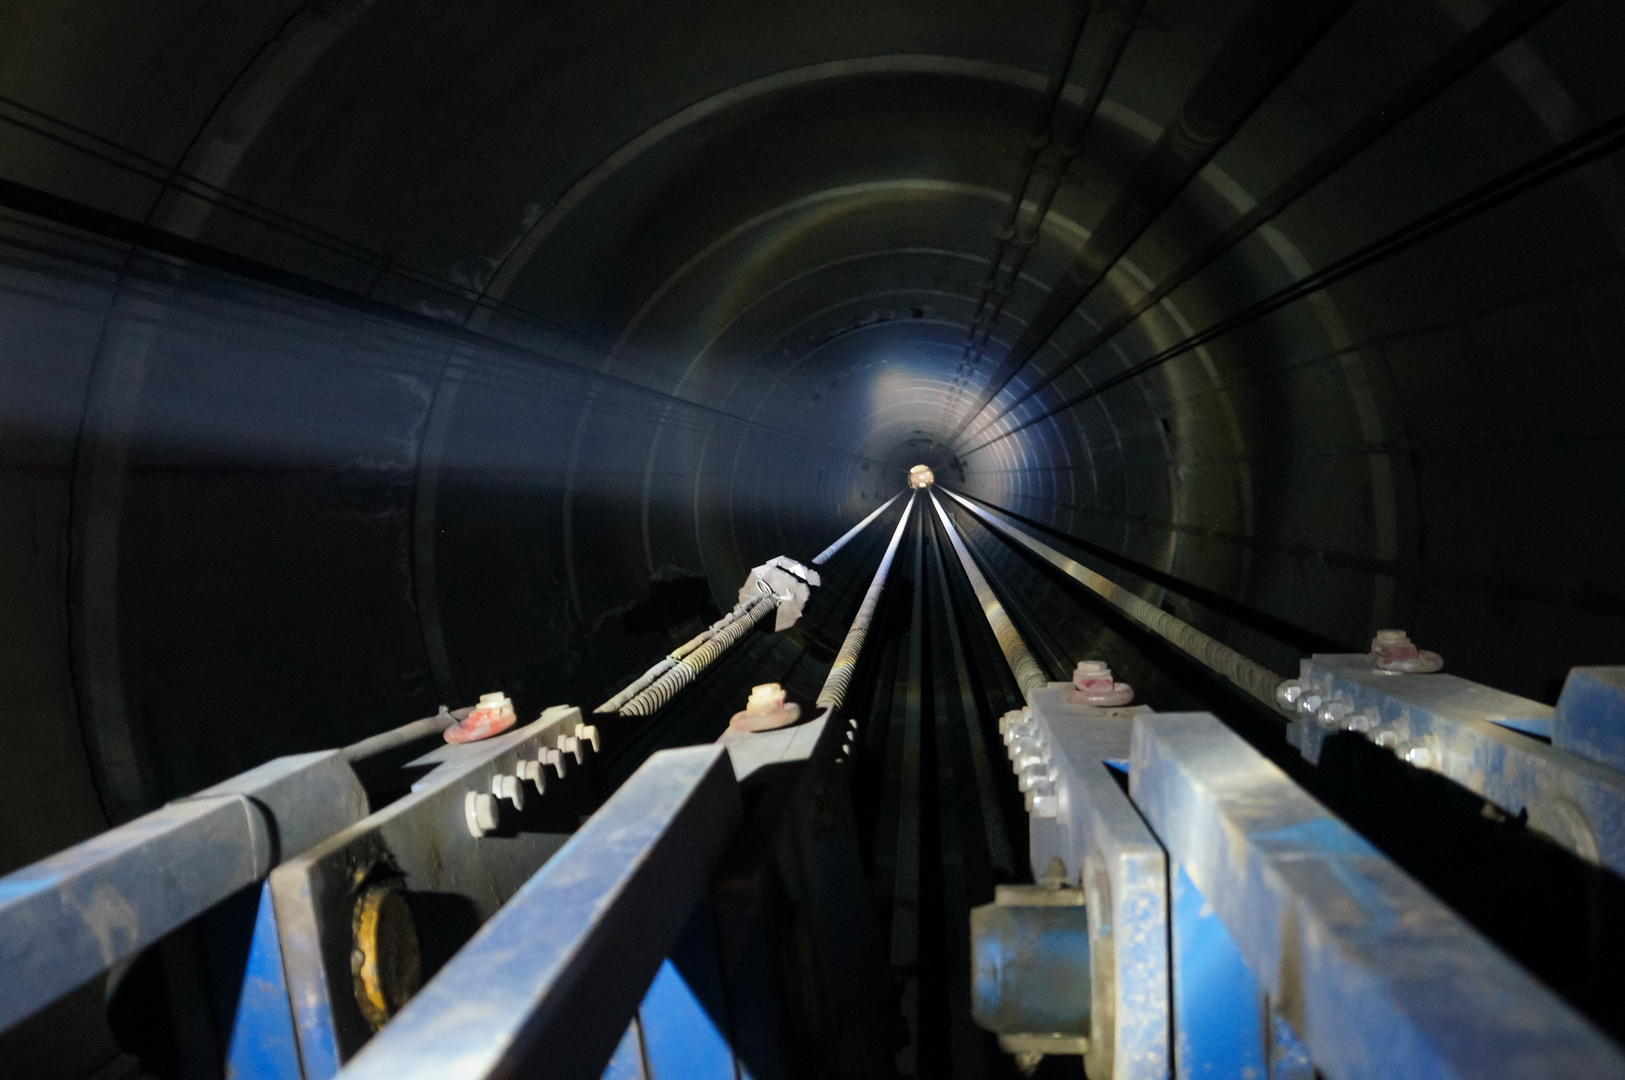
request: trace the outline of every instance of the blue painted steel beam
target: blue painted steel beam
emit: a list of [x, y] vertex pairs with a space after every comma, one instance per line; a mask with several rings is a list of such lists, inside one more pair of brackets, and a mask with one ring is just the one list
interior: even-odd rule
[[[269, 883], [276, 914], [305, 1080], [327, 1080], [373, 1035], [355, 1000], [351, 960], [356, 876], [378, 870], [400, 875], [402, 886], [411, 893], [458, 897], [480, 923], [489, 918], [566, 842], [565, 834], [516, 827], [526, 819], [506, 800], [497, 805], [501, 833], [475, 838], [468, 829], [465, 798], [491, 791], [493, 777], [517, 777], [521, 764], [532, 763], [582, 718], [578, 709], [555, 707], [528, 725], [474, 743], [441, 745], [410, 764], [433, 768], [415, 783], [411, 792], [272, 871]], [[536, 813], [548, 798], [526, 782], [527, 808]]]
[[1550, 707], [1446, 674], [1410, 675], [1375, 671], [1363, 654], [1321, 654], [1303, 662], [1301, 680], [1309, 693], [1348, 703], [1354, 711], [1372, 713], [1383, 726], [1367, 733], [1370, 738], [1389, 732], [1398, 749], [1414, 748], [1426, 754], [1410, 753], [1407, 760], [1446, 776], [1514, 816], [1526, 813], [1528, 824], [1578, 855], [1625, 877], [1625, 773], [1508, 728], [1507, 720], [1552, 715]]
[[362, 817], [367, 809], [366, 794], [338, 750], [279, 758], [143, 816], [0, 879], [0, 1031], [21, 1020], [117, 962], [131, 956], [240, 889], [262, 878], [278, 860], [295, 854]]
[[602, 1074], [639, 1003], [690, 916], [742, 815], [737, 784], [724, 748], [707, 746], [657, 752], [631, 777], [342, 1071], [346, 1080], [456, 1080], [519, 1075], [595, 1078]]
[[1089, 1065], [1116, 1080], [1164, 1080], [1170, 1072], [1168, 872], [1165, 852], [1113, 775], [1107, 762], [1129, 758], [1133, 718], [1139, 710], [1090, 708], [1069, 702], [1070, 683], [1053, 683], [1030, 694], [1032, 726], [1044, 732], [1042, 758], [1055, 778], [1056, 816], [1033, 816], [1030, 821], [1030, 858], [1035, 877], [1041, 879], [1052, 858], [1061, 858], [1069, 881], [1082, 882], [1089, 912], [1093, 961], [1110, 1004], [1096, 994]]
[[1625, 1079], [1625, 1058], [1610, 1041], [1295, 785], [1284, 773], [1208, 714], [1143, 715], [1134, 720], [1130, 794], [1170, 854], [1221, 921], [1273, 1006], [1306, 1046], [1316, 1068], [1330, 1080], [1417, 1080], [1576, 1077]]
[[1571, 670], [1557, 704], [1551, 735], [1554, 745], [1617, 770], [1625, 771], [1625, 667], [1578, 667]]

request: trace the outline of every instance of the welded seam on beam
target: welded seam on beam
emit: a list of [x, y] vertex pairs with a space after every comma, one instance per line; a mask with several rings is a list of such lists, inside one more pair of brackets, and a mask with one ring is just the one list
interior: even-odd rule
[[1051, 372], [967, 436], [973, 440], [1067, 372], [1090, 357], [1127, 326], [1275, 218], [1322, 181], [1420, 110], [1494, 53], [1522, 35], [1564, 0], [1508, 0], [1369, 114], [1309, 160], [1304, 166], [1112, 321], [1102, 327]]
[[840, 708], [850, 684], [880, 597], [915, 501], [915, 494], [912, 492], [881, 561], [816, 700], [816, 706], [833, 711]]
[[1170, 360], [1198, 348], [1405, 251], [1445, 231], [1489, 211], [1514, 198], [1619, 150], [1625, 143], [1625, 114], [1621, 114], [1433, 211], [1418, 218], [1246, 308], [1092, 386], [1051, 409], [1022, 422], [964, 452], [966, 457], [1136, 378]]
[[996, 531], [1021, 544], [1098, 595], [1138, 623], [1271, 708], [1276, 709], [1275, 691], [1283, 677], [1140, 597], [1136, 594], [1004, 522], [945, 487], [943, 491]]
[[986, 618], [1023, 694], [1028, 695], [1047, 686], [1049, 679], [1040, 667], [1011, 621], [1001, 603], [977, 565], [933, 492], [931, 502], [971, 584]]

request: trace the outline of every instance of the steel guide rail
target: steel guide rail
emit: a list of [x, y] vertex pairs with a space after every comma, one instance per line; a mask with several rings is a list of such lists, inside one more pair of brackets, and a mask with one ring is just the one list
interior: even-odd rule
[[811, 560], [811, 565], [823, 565], [865, 529], [899, 498], [903, 493], [899, 492], [865, 517]]
[[[657, 711], [735, 643], [752, 627], [776, 607], [778, 600], [770, 593], [739, 603], [726, 615], [650, 667], [644, 674], [594, 710], [598, 714], [618, 713], [624, 716], [647, 716]], [[812, 565], [821, 565], [847, 545], [901, 496], [900, 492], [866, 516], [812, 560]], [[813, 585], [820, 584], [815, 572], [806, 579]], [[767, 565], [785, 565], [781, 557]]]
[[1101, 597], [1138, 623], [1182, 650], [1213, 672], [1222, 676], [1273, 710], [1279, 708], [1276, 692], [1281, 676], [1092, 570], [945, 487], [944, 492], [992, 529], [1022, 545]]
[[1048, 685], [1049, 681], [1011, 621], [1006, 611], [969, 552], [935, 495], [931, 493], [931, 502], [970, 582], [990, 626], [1021, 690], [1027, 695]]
[[[805, 759], [813, 754], [830, 719], [839, 712], [849, 687], [914, 504], [914, 492], [910, 496], [815, 702], [822, 712], [808, 722], [776, 731], [747, 733], [729, 730], [718, 741], [729, 747], [736, 772], [741, 780], [768, 764]], [[858, 721], [850, 718], [842, 745], [843, 751], [850, 746]]]

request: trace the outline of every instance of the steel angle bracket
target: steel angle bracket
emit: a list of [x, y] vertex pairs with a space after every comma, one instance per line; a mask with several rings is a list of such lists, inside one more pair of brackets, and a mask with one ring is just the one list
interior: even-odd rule
[[128, 958], [241, 889], [261, 879], [278, 860], [296, 854], [363, 817], [367, 809], [366, 793], [338, 750], [281, 757], [103, 833], [0, 879], [0, 1031], [13, 1025], [115, 963]]
[[1145, 709], [1103, 709], [1069, 703], [1070, 683], [1053, 683], [1030, 694], [1032, 721], [1046, 732], [1049, 769], [1057, 800], [1055, 816], [1030, 818], [1030, 855], [1035, 878], [1041, 880], [1052, 859], [1061, 858], [1069, 881], [1082, 883], [1089, 915], [1092, 998], [1090, 1047], [1086, 1060], [1090, 1075], [1125, 1080], [1156, 1080], [1170, 1076], [1167, 860], [1164, 850], [1128, 797], [1108, 762], [1128, 764], [1134, 718]]
[[1513, 816], [1527, 812], [1528, 824], [1577, 855], [1625, 877], [1625, 774], [1584, 756], [1548, 744], [1513, 729], [1536, 721], [1551, 724], [1552, 708], [1448, 674], [1394, 674], [1373, 669], [1364, 654], [1318, 654], [1302, 663], [1300, 679], [1309, 693], [1349, 703], [1354, 710], [1375, 713], [1382, 726], [1372, 736], [1389, 730], [1398, 749], [1412, 748], [1408, 759], [1456, 782]]
[[[534, 775], [538, 757], [582, 721], [578, 708], [548, 710], [539, 721], [487, 740], [439, 748], [418, 761], [432, 769], [409, 793], [272, 872], [269, 882], [305, 1080], [326, 1080], [374, 1034], [356, 999], [352, 966], [355, 906], [360, 889], [384, 879], [403, 886], [426, 961], [455, 950], [564, 844], [577, 821], [550, 821], [548, 801], [521, 774]], [[492, 797], [494, 778], [520, 793], [523, 809], [500, 797], [484, 804], [496, 818], [489, 835], [475, 837], [470, 828], [469, 795]]]
[[1293, 783], [1283, 772], [1209, 714], [1160, 714], [1134, 720], [1130, 789], [1136, 805], [1225, 930], [1274, 1009], [1300, 1039], [1316, 1070], [1338, 1080], [1437, 1080], [1443, 1078], [1625, 1077], [1625, 1058], [1605, 1037]]

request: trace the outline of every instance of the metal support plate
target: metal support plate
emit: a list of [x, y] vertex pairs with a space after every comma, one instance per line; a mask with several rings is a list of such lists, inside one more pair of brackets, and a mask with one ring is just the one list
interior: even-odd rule
[[550, 801], [526, 783], [524, 812], [499, 799], [499, 825], [493, 834], [477, 839], [469, 833], [464, 800], [469, 793], [490, 794], [492, 777], [515, 777], [521, 761], [532, 762], [581, 719], [577, 709], [551, 712], [529, 725], [484, 741], [441, 747], [420, 761], [434, 769], [408, 794], [273, 871], [270, 883], [306, 1080], [330, 1078], [373, 1034], [354, 998], [352, 913], [358, 888], [379, 876], [400, 878], [408, 894], [419, 939], [430, 963], [461, 945], [561, 847], [578, 821], [550, 819]]
[[1551, 733], [1554, 745], [1617, 770], [1625, 770], [1625, 667], [1578, 667], [1571, 670], [1557, 704]]
[[1106, 763], [1128, 761], [1134, 717], [1142, 710], [1093, 708], [1068, 703], [1068, 683], [1052, 683], [1030, 695], [1033, 720], [1047, 731], [1058, 809], [1055, 818], [1031, 818], [1031, 854], [1035, 877], [1041, 877], [1052, 858], [1061, 858], [1070, 881], [1082, 881], [1090, 914], [1091, 962], [1111, 991], [1104, 1002], [1097, 990], [1089, 1064], [1117, 1080], [1155, 1080], [1170, 1075], [1167, 861], [1163, 850]]
[[517, 1075], [596, 1076], [603, 1072], [641, 999], [690, 916], [743, 813], [727, 753], [718, 746], [662, 751], [652, 756], [345, 1069], [345, 1080], [458, 1080]]
[[1307, 1047], [1315, 1067], [1331, 1080], [1435, 1078], [1625, 1077], [1625, 1057], [1601, 1034], [1295, 785], [1284, 773], [1207, 713], [1139, 716], [1134, 725], [1130, 787], [1135, 803], [1225, 927], [1273, 1005]]

